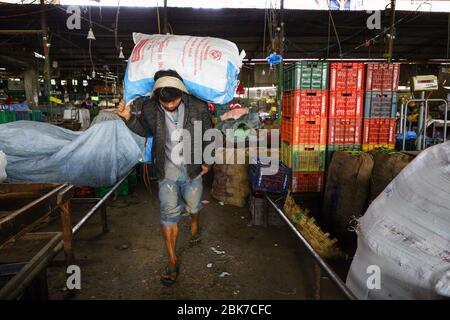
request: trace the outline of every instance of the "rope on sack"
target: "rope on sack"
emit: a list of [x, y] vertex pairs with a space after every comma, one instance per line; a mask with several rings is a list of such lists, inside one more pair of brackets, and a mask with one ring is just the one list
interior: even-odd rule
[[[150, 181], [150, 177], [148, 172], [150, 167], [148, 163], [143, 163], [142, 167], [141, 168], [141, 175], [145, 186], [149, 193], [152, 194], [151, 186]], [[147, 145], [148, 137], [145, 137], [144, 148], [145, 151]]]
[[357, 232], [359, 228], [358, 220], [361, 216], [359, 217], [352, 215], [350, 221], [349, 220], [349, 225], [347, 229], [347, 231], [357, 233]]

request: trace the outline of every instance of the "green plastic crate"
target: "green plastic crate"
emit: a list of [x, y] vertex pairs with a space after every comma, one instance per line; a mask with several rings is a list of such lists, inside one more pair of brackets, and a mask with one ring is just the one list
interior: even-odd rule
[[327, 166], [330, 164], [332, 157], [333, 153], [336, 151], [361, 151], [361, 145], [345, 145], [341, 144], [343, 145], [327, 145], [326, 158], [326, 164]]
[[287, 167], [291, 168], [293, 172], [319, 172], [325, 170], [325, 160], [326, 154], [325, 149], [325, 145], [307, 145], [303, 144], [295, 145], [291, 145], [288, 143], [283, 141], [281, 147], [281, 160]]
[[328, 87], [328, 79], [329, 65], [327, 62], [307, 61], [304, 61], [284, 66], [284, 73], [283, 77], [284, 83], [284, 91], [300, 90], [326, 90]]
[[129, 187], [133, 187], [137, 185], [138, 184], [137, 167], [135, 167], [133, 171], [130, 174], [128, 178], [128, 181]]
[[32, 110], [31, 120], [34, 121], [43, 121], [43, 118], [42, 111], [38, 110]]
[[14, 112], [10, 111], [0, 111], [0, 123], [5, 123], [14, 122], [16, 120]]
[[[129, 192], [129, 185], [128, 180], [125, 180], [119, 187], [116, 191], [117, 196], [128, 196]], [[97, 187], [99, 188], [95, 188], [95, 195], [97, 198], [101, 198], [105, 196], [112, 188], [113, 187]]]
[[13, 114], [14, 112], [15, 121], [19, 121], [23, 120], [30, 121], [32, 120], [32, 112], [30, 111], [14, 111]]

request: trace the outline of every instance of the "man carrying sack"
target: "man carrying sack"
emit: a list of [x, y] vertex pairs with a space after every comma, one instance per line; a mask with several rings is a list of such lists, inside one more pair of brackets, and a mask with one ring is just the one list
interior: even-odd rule
[[[130, 129], [140, 136], [147, 137], [149, 132], [153, 135], [152, 156], [154, 160], [156, 177], [158, 177], [160, 209], [160, 220], [162, 227], [162, 231], [168, 255], [168, 263], [162, 274], [161, 280], [164, 285], [172, 285], [176, 281], [179, 271], [179, 266], [176, 254], [176, 243], [178, 235], [178, 226], [182, 213], [187, 212], [191, 218], [191, 233], [190, 244], [195, 245], [201, 241], [199, 222], [199, 212], [202, 206], [201, 200], [203, 188], [202, 176], [208, 172], [209, 167], [203, 163], [193, 163], [194, 146], [193, 139], [198, 139], [203, 151], [203, 133], [213, 127], [207, 103], [189, 94], [182, 79], [176, 71], [170, 70], [157, 71], [154, 77], [155, 84], [150, 96], [140, 97], [133, 101], [133, 105], [142, 113], [139, 119], [131, 113], [130, 106], [126, 106], [124, 100], [119, 103], [117, 114], [123, 118]], [[173, 156], [176, 145], [182, 143], [191, 143], [189, 155], [178, 153], [183, 158], [190, 157], [191, 161], [180, 160]], [[194, 125], [198, 120], [201, 124], [202, 136], [194, 136]], [[174, 142], [173, 134], [176, 130], [187, 133]]]

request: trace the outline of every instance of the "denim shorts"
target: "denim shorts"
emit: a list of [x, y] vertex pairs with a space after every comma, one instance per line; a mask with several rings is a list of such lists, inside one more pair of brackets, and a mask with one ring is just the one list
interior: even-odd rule
[[159, 181], [160, 218], [161, 223], [165, 226], [170, 226], [179, 222], [183, 213], [194, 214], [198, 213], [202, 207], [201, 201], [203, 189], [202, 176], [190, 180], [182, 181], [173, 181], [169, 179], [164, 179]]

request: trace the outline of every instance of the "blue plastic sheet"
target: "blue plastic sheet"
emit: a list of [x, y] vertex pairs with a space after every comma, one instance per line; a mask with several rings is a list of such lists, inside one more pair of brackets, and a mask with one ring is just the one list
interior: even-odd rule
[[87, 186], [96, 187], [114, 184], [134, 167], [143, 156], [144, 144], [144, 138], [136, 135], [129, 130], [122, 120], [100, 122], [83, 132], [77, 132], [65, 129], [51, 124], [28, 121], [20, 121], [0, 125], [0, 149], [6, 154], [7, 160], [6, 172], [8, 177], [8, 181], [26, 181], [48, 183], [69, 183], [79, 186]]
[[[406, 134], [406, 140], [416, 139], [417, 137], [417, 136], [416, 132], [412, 131], [408, 131]], [[396, 136], [396, 141], [400, 141], [403, 140], [404, 136], [404, 134], [400, 134]]]
[[9, 109], [9, 111], [32, 111], [29, 108], [27, 103], [25, 102], [18, 104], [12, 104], [8, 106], [7, 105], [7, 109]]

